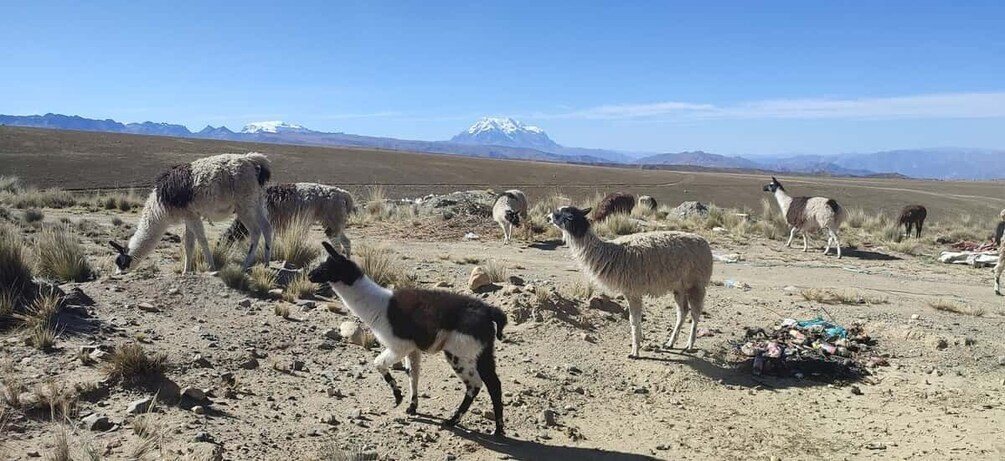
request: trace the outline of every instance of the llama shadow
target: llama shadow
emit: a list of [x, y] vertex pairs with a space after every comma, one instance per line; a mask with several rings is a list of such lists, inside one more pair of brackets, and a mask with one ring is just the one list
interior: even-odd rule
[[644, 455], [589, 448], [584, 448], [545, 444], [536, 442], [515, 439], [507, 437], [497, 437], [482, 433], [470, 432], [457, 428], [446, 428], [459, 437], [475, 442], [483, 447], [516, 460], [543, 460], [612, 461], [641, 461], [658, 460], [658, 458]]
[[537, 241], [526, 246], [530, 248], [546, 251], [553, 251], [564, 244], [564, 241], [560, 239], [554, 239], [550, 240], [542, 241]]
[[[726, 366], [719, 366], [705, 359], [676, 351], [661, 351], [667, 355], [654, 357], [650, 356], [643, 356], [638, 359], [670, 363], [678, 363], [688, 366], [697, 372], [722, 384], [748, 388], [766, 387], [770, 389], [807, 388], [826, 386], [833, 384], [851, 384], [864, 380], [866, 373], [835, 362], [815, 359], [805, 359], [793, 362], [778, 361], [768, 363], [765, 367], [763, 375], [753, 375], [753, 359], [749, 358], [740, 362], [734, 362]], [[801, 379], [794, 377], [797, 372], [805, 376]]]
[[864, 250], [858, 249], [844, 249], [841, 255], [863, 260], [890, 261], [902, 260], [902, 258], [888, 254]]

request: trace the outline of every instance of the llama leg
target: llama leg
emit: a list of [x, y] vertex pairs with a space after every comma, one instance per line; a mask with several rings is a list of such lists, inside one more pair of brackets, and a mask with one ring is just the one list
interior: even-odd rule
[[209, 268], [209, 270], [216, 270], [216, 265], [206, 237], [204, 227], [201, 218], [196, 218], [196, 219], [187, 224], [185, 228], [191, 228], [194, 235], [198, 241], [202, 252]]
[[791, 244], [794, 238], [796, 232], [796, 228], [793, 226], [790, 230], [790, 234], [788, 240], [786, 244], [786, 247], [791, 247]]
[[397, 353], [390, 349], [386, 349], [374, 360], [373, 364], [384, 379], [391, 388], [395, 401], [395, 406], [399, 406], [403, 399], [402, 393], [395, 380], [391, 375], [390, 371], [390, 367], [402, 360], [404, 354]]
[[339, 233], [339, 241], [340, 245], [345, 253], [346, 258], [351, 258], [351, 241], [347, 236], [344, 229]]
[[182, 273], [185, 274], [193, 270], [195, 241], [195, 237], [190, 226], [186, 225], [184, 240], [184, 252], [183, 269]]
[[456, 375], [465, 383], [466, 391], [464, 398], [452, 417], [443, 423], [444, 425], [452, 427], [458, 423], [463, 415], [467, 412], [474, 399], [480, 391], [482, 385], [482, 381], [477, 372], [477, 366], [474, 360], [463, 358], [446, 351], [444, 352]]
[[690, 351], [694, 349], [694, 344], [696, 337], [697, 327], [703, 308], [705, 293], [705, 289], [702, 287], [691, 289], [687, 295], [688, 303], [690, 308], [691, 322], [691, 326], [690, 333], [686, 350]]
[[1005, 259], [1001, 253], [995, 267], [994, 266], [995, 281], [994, 286], [996, 295], [1002, 295], [1000, 288], [1000, 280], [1002, 272], [1005, 271]]
[[410, 380], [409, 383], [409, 397], [410, 403], [406, 410], [406, 414], [413, 415], [417, 414], [418, 396], [418, 392], [417, 391], [419, 379], [421, 363], [421, 353], [418, 351], [414, 351], [406, 358], [408, 367]]
[[252, 213], [244, 211], [238, 213], [238, 218], [244, 223], [248, 230], [249, 251], [243, 263], [243, 270], [247, 271], [255, 261], [257, 249], [261, 232], [259, 222]]
[[640, 346], [643, 340], [643, 336], [641, 323], [642, 321], [643, 303], [641, 297], [628, 297], [629, 307], [629, 313], [631, 326], [632, 346], [631, 353], [628, 358], [639, 358], [640, 354]]
[[841, 251], [841, 247], [839, 239], [839, 235], [837, 231], [835, 230], [828, 229], [828, 230], [831, 234], [833, 237], [835, 244], [835, 245], [837, 252], [837, 258], [840, 259], [842, 255]]
[[484, 383], [492, 401], [495, 426], [494, 436], [504, 436], [503, 421], [503, 409], [501, 383], [497, 374], [493, 350], [491, 346], [483, 350], [477, 361], [477, 370], [480, 377]]
[[256, 213], [263, 241], [264, 249], [264, 259], [266, 265], [271, 261], [271, 252], [273, 241], [273, 228], [269, 220], [267, 213], [263, 207], [255, 212]]
[[922, 231], [923, 221], [920, 221], [916, 223], [916, 238], [921, 238]]
[[806, 233], [801, 231], [800, 233], [802, 237], [804, 244], [803, 252], [808, 252], [808, 241]]
[[831, 235], [828, 230], [828, 238], [823, 253], [825, 256], [830, 251], [830, 247], [833, 239], [832, 235]]
[[664, 346], [668, 349], [672, 349], [677, 339], [683, 324], [688, 306], [688, 299], [685, 293], [674, 293], [676, 305], [676, 312], [677, 314], [674, 326], [669, 339]]

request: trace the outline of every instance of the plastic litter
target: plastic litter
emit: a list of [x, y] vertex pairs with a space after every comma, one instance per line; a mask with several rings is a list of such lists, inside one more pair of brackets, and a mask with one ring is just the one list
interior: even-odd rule
[[801, 375], [815, 377], [828, 374], [831, 378], [849, 378], [869, 374], [866, 369], [889, 365], [887, 360], [875, 352], [873, 340], [862, 331], [861, 325], [856, 324], [846, 328], [819, 317], [806, 320], [784, 319], [770, 331], [763, 328], [747, 328], [745, 341], [734, 341], [735, 351], [741, 355], [752, 358], [753, 373], [757, 375], [772, 374], [787, 376]]
[[723, 282], [723, 285], [727, 288], [731, 288], [743, 290], [743, 291], [747, 291], [751, 289], [749, 285], [743, 282], [728, 279]]
[[463, 237], [464, 240], [479, 240], [480, 236], [479, 235], [472, 232], [467, 232]]

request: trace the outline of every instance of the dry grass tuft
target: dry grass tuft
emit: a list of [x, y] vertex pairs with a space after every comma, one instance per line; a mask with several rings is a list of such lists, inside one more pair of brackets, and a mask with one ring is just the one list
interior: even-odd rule
[[341, 448], [333, 442], [328, 442], [321, 445], [318, 450], [313, 459], [317, 461], [376, 461], [379, 457], [376, 452], [367, 452], [356, 449], [346, 450]]
[[634, 234], [641, 230], [637, 220], [626, 214], [617, 214], [609, 216], [602, 222], [596, 226], [596, 231], [601, 235], [608, 237], [613, 237]]
[[495, 260], [490, 260], [481, 266], [484, 271], [492, 283], [500, 283], [506, 281], [508, 273], [507, 268], [502, 264]]
[[952, 301], [945, 299], [937, 299], [939, 300], [929, 301], [928, 306], [934, 309], [946, 312], [950, 312], [958, 314], [982, 317], [986, 315], [986, 310], [982, 308], [960, 305]]
[[270, 290], [277, 288], [277, 274], [270, 268], [259, 263], [251, 268], [247, 276], [247, 287], [249, 291], [257, 296], [262, 297], [267, 296]]
[[29, 224], [43, 221], [45, 217], [43, 212], [35, 208], [31, 208], [23, 211], [23, 220]]
[[55, 346], [58, 324], [57, 320], [60, 310], [62, 300], [55, 292], [39, 294], [25, 310], [24, 314], [14, 314], [15, 318], [21, 320], [28, 332], [27, 342], [37, 349], [44, 351], [49, 351]]
[[0, 192], [4, 192], [14, 194], [16, 194], [22, 191], [24, 187], [23, 183], [19, 177], [10, 175], [0, 175]]
[[374, 185], [367, 187], [365, 201], [364, 199], [366, 213], [373, 217], [384, 217], [388, 207], [387, 204], [387, 198], [386, 189], [381, 185]]
[[68, 387], [63, 383], [58, 384], [54, 381], [50, 380], [36, 386], [32, 393], [37, 397], [39, 407], [48, 409], [52, 421], [66, 420], [74, 417], [77, 403], [77, 396], [73, 387]]
[[0, 362], [0, 394], [0, 403], [2, 406], [0, 409], [9, 408], [20, 411], [22, 404], [20, 400], [20, 395], [28, 390], [22, 378], [16, 372], [16, 367], [14, 361], [9, 357], [4, 357]]
[[297, 268], [306, 267], [319, 257], [321, 247], [310, 239], [310, 232], [313, 220], [306, 215], [298, 213], [281, 229], [277, 233], [275, 237], [272, 256], [274, 260], [281, 260]]
[[595, 287], [591, 282], [584, 280], [579, 280], [571, 284], [570, 284], [565, 287], [564, 294], [570, 299], [589, 300], [593, 295], [595, 291]]
[[249, 279], [247, 275], [239, 265], [227, 265], [218, 272], [218, 276], [227, 287], [240, 291], [244, 291], [248, 289]]
[[0, 317], [13, 311], [15, 301], [29, 284], [33, 278], [33, 272], [29, 261], [25, 243], [21, 237], [18, 229], [8, 224], [0, 223]]
[[89, 280], [96, 274], [86, 258], [83, 248], [77, 240], [75, 236], [71, 234], [65, 226], [52, 226], [43, 229], [38, 235], [35, 243], [39, 262], [38, 267], [40, 275], [53, 278], [63, 282], [81, 282]]
[[284, 319], [289, 319], [291, 315], [291, 309], [290, 304], [284, 303], [276, 303], [274, 306], [274, 312], [276, 316], [280, 316]]
[[72, 461], [73, 459], [70, 452], [70, 447], [68, 437], [68, 431], [66, 427], [61, 424], [58, 429], [53, 434], [53, 446], [52, 451], [45, 456], [45, 461]]
[[319, 285], [310, 281], [307, 273], [302, 272], [296, 275], [287, 285], [284, 290], [283, 299], [292, 303], [299, 299], [312, 299], [321, 287]]
[[812, 288], [801, 291], [801, 295], [805, 300], [825, 304], [842, 304], [846, 305], [869, 304], [884, 304], [888, 302], [887, 298], [879, 297], [870, 297], [860, 292], [847, 290], [836, 290], [816, 288]]
[[111, 354], [105, 368], [106, 373], [109, 379], [131, 385], [147, 383], [160, 379], [168, 368], [167, 355], [163, 353], [147, 354], [143, 347], [135, 343], [120, 346]]
[[415, 275], [408, 272], [404, 269], [393, 251], [387, 248], [379, 248], [366, 246], [359, 249], [355, 259], [364, 273], [379, 285], [387, 287], [392, 286], [396, 288], [402, 288], [415, 286], [417, 282]]

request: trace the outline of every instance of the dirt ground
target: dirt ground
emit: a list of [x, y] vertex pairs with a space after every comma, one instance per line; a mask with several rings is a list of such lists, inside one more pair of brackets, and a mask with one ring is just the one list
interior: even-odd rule
[[[210, 459], [214, 450], [226, 459], [311, 459], [327, 444], [377, 454], [380, 459], [542, 460], [689, 459], [1005, 459], [1005, 309], [992, 290], [990, 269], [942, 265], [928, 259], [888, 254], [881, 249], [849, 250], [843, 259], [786, 248], [774, 241], [739, 242], [712, 234], [714, 253], [743, 255], [741, 262], [715, 264], [713, 281], [734, 280], [749, 284], [750, 290], [711, 286], [695, 353], [657, 350], [666, 339], [674, 317], [671, 298], [647, 300], [643, 359], [629, 360], [629, 323], [621, 314], [592, 309], [586, 296], [539, 304], [535, 294], [498, 291], [484, 296], [511, 314], [505, 341], [497, 345], [498, 368], [503, 382], [507, 439], [492, 438], [489, 397], [483, 392], [455, 431], [439, 427], [463, 397], [462, 385], [438, 356], [424, 361], [418, 418], [405, 416], [404, 407], [395, 408], [389, 389], [369, 364], [379, 351], [325, 338], [325, 332], [354, 317], [341, 309], [296, 308], [288, 320], [274, 314], [275, 301], [255, 299], [226, 287], [210, 274], [178, 275], [178, 243], [163, 242], [152, 260], [159, 270], [104, 276], [93, 282], [63, 285], [64, 291], [76, 287], [94, 299], [86, 327], [68, 327], [59, 338], [56, 352], [44, 353], [23, 345], [18, 330], [0, 335], [0, 354], [13, 361], [16, 378], [29, 386], [51, 380], [68, 385], [103, 381], [101, 368], [80, 362], [78, 351], [86, 345], [120, 346], [142, 338], [146, 350], [166, 352], [173, 366], [166, 376], [179, 386], [207, 389], [211, 400], [198, 415], [189, 405], [163, 401], [151, 416], [163, 437], [149, 459]], [[474, 265], [463, 258], [498, 262], [537, 289], [569, 293], [583, 278], [561, 242], [525, 242], [503, 246], [497, 227], [483, 227], [479, 241], [392, 238], [378, 225], [348, 230], [355, 245], [390, 247], [426, 287], [445, 281], [452, 290], [467, 292], [467, 278]], [[785, 318], [805, 319], [827, 314], [842, 325], [860, 322], [890, 363], [851, 383], [823, 377], [754, 377], [748, 361], [732, 353], [747, 327], [771, 327]], [[69, 439], [73, 447], [92, 446], [107, 459], [124, 459], [140, 443], [126, 405], [152, 392], [113, 385], [104, 396], [80, 401]], [[3, 436], [12, 459], [30, 459], [53, 450], [56, 425], [40, 415], [13, 415]], [[132, 233], [111, 225], [112, 213], [47, 212], [47, 219], [93, 220], [97, 228], [88, 238], [88, 251], [108, 267], [112, 251], [103, 242]], [[851, 305], [825, 305], [804, 300], [799, 291], [810, 288], [849, 289], [877, 302]], [[948, 299], [987, 312], [979, 317], [931, 309], [929, 301]], [[115, 426], [101, 433], [77, 427], [77, 420], [91, 412], [105, 414]], [[252, 354], [258, 358], [258, 368], [242, 368]], [[542, 416], [547, 409], [555, 413], [551, 425]], [[225, 223], [215, 223], [209, 232], [217, 233]], [[407, 382], [403, 371], [396, 371], [399, 383]], [[136, 213], [121, 216], [130, 224]], [[136, 308], [148, 301], [155, 309]]]

